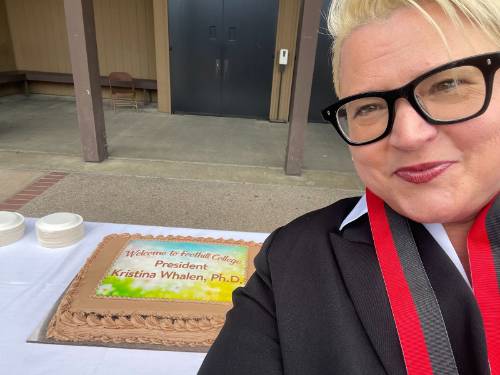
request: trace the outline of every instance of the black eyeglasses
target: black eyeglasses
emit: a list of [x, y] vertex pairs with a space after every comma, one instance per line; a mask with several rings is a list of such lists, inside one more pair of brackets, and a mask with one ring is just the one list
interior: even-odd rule
[[468, 120], [478, 116], [485, 112], [488, 107], [492, 94], [492, 90], [495, 73], [500, 67], [500, 51], [466, 58], [445, 64], [425, 73], [402, 87], [389, 91], [369, 92], [346, 97], [326, 108], [322, 112], [324, 119], [332, 123], [339, 134], [349, 145], [356, 146], [363, 145], [375, 142], [387, 136], [392, 130], [395, 114], [395, 102], [400, 98], [405, 98], [416, 111], [429, 123], [435, 125], [449, 125]]

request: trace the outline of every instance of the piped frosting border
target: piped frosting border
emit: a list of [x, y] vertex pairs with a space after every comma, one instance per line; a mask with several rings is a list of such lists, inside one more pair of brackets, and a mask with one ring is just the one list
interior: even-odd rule
[[[108, 248], [110, 242], [122, 240], [126, 243], [131, 240], [182, 241], [190, 241], [206, 243], [240, 245], [249, 247], [247, 270], [247, 280], [253, 271], [252, 262], [253, 258], [260, 248], [261, 244], [257, 242], [219, 238], [165, 235], [147, 235], [122, 233], [108, 235], [102, 240], [68, 288], [47, 327], [47, 338], [66, 341], [92, 341], [122, 343], [142, 343], [192, 347], [209, 346], [213, 341], [224, 323], [225, 314], [232, 304], [217, 302], [177, 302], [177, 304], [193, 304], [198, 306], [213, 304], [219, 311], [210, 313], [211, 307], [203, 308], [204, 312], [166, 312], [155, 313], [136, 311], [127, 313], [126, 309], [113, 309], [97, 311], [74, 311], [74, 299], [78, 296], [82, 283], [86, 278], [90, 268], [94, 265], [100, 254]], [[142, 303], [170, 303], [165, 300], [155, 301], [144, 301], [140, 299]], [[140, 301], [130, 299], [132, 303]], [[118, 256], [113, 254], [113, 260]], [[129, 331], [135, 334], [124, 333]]]

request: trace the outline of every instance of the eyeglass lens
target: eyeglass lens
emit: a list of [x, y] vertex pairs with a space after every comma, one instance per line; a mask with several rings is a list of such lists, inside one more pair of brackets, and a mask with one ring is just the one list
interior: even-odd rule
[[[486, 96], [486, 86], [483, 74], [476, 66], [461, 66], [438, 72], [426, 78], [417, 85], [414, 90], [414, 96], [421, 109], [431, 118], [438, 121], [454, 121], [466, 118], [479, 112], [484, 104]], [[389, 107], [385, 99], [380, 97], [366, 97], [356, 99], [345, 104], [338, 109], [336, 114], [338, 123], [345, 136], [351, 141], [357, 143], [367, 142], [377, 138], [385, 132], [389, 124]]]

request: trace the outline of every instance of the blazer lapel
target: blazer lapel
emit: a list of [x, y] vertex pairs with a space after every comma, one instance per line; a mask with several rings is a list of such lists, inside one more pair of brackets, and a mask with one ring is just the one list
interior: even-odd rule
[[331, 233], [330, 238], [336, 258], [346, 286], [361, 322], [383, 366], [388, 374], [406, 374], [406, 370], [397, 333], [385, 287], [373, 244], [367, 218], [363, 217], [346, 227], [342, 233]]

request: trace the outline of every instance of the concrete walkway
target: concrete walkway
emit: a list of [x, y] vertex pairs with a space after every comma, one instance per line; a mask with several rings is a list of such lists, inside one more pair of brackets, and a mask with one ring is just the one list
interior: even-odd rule
[[[173, 115], [157, 112], [155, 108], [144, 108], [138, 113], [131, 109], [123, 109], [113, 112], [108, 101], [105, 101], [105, 120], [109, 153], [112, 157], [238, 165], [284, 168], [288, 130], [288, 125], [260, 120], [222, 117], [183, 115]], [[0, 149], [47, 152], [66, 155], [81, 156], [81, 146], [76, 114], [76, 106], [73, 98], [38, 95], [27, 97], [20, 95], [0, 97]], [[340, 140], [331, 125], [310, 123], [307, 129], [304, 160], [304, 169], [354, 173], [347, 148]]]
[[0, 196], [0, 202], [4, 201], [11, 197], [37, 179], [43, 175], [42, 171], [26, 170], [18, 170], [0, 169], [0, 179], [1, 183]]
[[161, 178], [146, 178], [127, 176], [109, 176], [72, 173], [18, 211], [25, 215], [33, 217], [40, 217], [53, 212], [66, 211], [79, 213], [88, 221], [93, 221], [198, 228], [262, 232], [268, 232], [304, 213], [327, 205], [343, 197], [353, 195], [355, 191], [311, 187], [213, 181], [176, 180]]
[[63, 98], [36, 96], [28, 98], [16, 96], [0, 98], [0, 180], [2, 185], [0, 203], [50, 172], [67, 172], [67, 176], [22, 206], [18, 211], [27, 216], [38, 217], [58, 211], [78, 212], [87, 220], [108, 222], [267, 232], [306, 212], [329, 204], [340, 198], [360, 194], [362, 186], [352, 170], [349, 156], [344, 146], [337, 141], [333, 129], [323, 123], [309, 126], [304, 173], [300, 177], [286, 176], [283, 171], [284, 151], [286, 144], [287, 125], [254, 120], [190, 116], [165, 115], [148, 108], [138, 113], [126, 110], [115, 113], [107, 109], [105, 115], [111, 157], [103, 163], [86, 163], [81, 160], [74, 101]]

